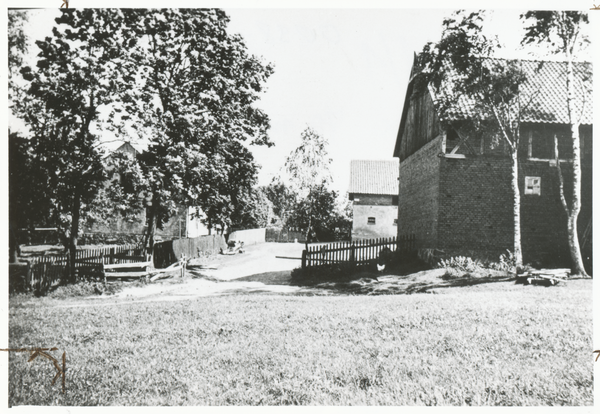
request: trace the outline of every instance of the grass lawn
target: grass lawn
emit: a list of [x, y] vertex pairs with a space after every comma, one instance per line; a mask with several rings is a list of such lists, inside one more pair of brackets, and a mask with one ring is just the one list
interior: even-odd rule
[[48, 360], [37, 359], [27, 364], [28, 353], [11, 353], [9, 371], [9, 405], [254, 405], [593, 405], [592, 280], [573, 280], [555, 287], [526, 286], [505, 282], [457, 288], [436, 289], [433, 294], [370, 296], [315, 296], [243, 295], [210, 297], [171, 302], [129, 303], [107, 306], [88, 301], [17, 296], [10, 299], [9, 347], [57, 347], [56, 358], [67, 352], [66, 394], [60, 393], [60, 381], [52, 387], [50, 383], [56, 371]]

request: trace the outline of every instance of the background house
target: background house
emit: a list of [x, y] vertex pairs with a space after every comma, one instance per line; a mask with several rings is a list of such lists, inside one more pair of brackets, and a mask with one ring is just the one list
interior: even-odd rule
[[[423, 253], [438, 256], [467, 255], [498, 260], [499, 255], [513, 249], [513, 227], [511, 177], [511, 162], [505, 146], [491, 146], [492, 137], [460, 135], [455, 129], [442, 127], [432, 91], [418, 92], [414, 81], [417, 70], [414, 66], [408, 86], [394, 153], [400, 159], [399, 214], [398, 235], [415, 235], [418, 248]], [[557, 167], [554, 159], [554, 134], [558, 135], [560, 156], [566, 183], [570, 182], [568, 162], [570, 147], [565, 80], [565, 63], [523, 61], [523, 67], [532, 81], [527, 83], [522, 91], [531, 101], [527, 111], [523, 113], [519, 154], [519, 184], [521, 196], [521, 222], [523, 262], [547, 266], [554, 265], [569, 267], [570, 261], [567, 240], [566, 216], [560, 203]], [[578, 225], [582, 254], [587, 271], [591, 273], [592, 207], [592, 125], [593, 121], [591, 63], [577, 63], [575, 69], [581, 119], [580, 131], [582, 152], [582, 205]], [[455, 113], [455, 122], [473, 117], [472, 106], [466, 99], [459, 99]], [[568, 186], [564, 190], [568, 198]]]
[[[119, 216], [115, 217], [107, 223], [90, 226], [84, 229], [84, 233], [87, 239], [110, 242], [115, 241], [132, 241], [141, 240], [146, 228], [146, 211], [144, 210], [133, 219], [128, 220]], [[166, 222], [162, 229], [157, 229], [155, 236], [156, 240], [168, 240], [178, 238], [193, 238], [209, 234], [207, 227], [202, 223], [201, 218], [203, 217], [202, 212], [198, 207], [192, 207], [180, 206], [177, 213]], [[128, 142], [126, 142], [105, 157], [107, 159], [116, 153], [123, 153], [135, 159], [140, 152]]]
[[397, 235], [398, 202], [398, 159], [388, 160], [351, 160], [350, 173], [349, 199], [353, 201], [352, 240], [368, 239], [384, 237], [393, 237]]

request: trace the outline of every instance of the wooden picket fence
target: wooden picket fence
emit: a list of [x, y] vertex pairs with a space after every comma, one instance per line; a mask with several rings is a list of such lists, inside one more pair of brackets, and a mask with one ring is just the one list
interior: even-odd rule
[[352, 242], [340, 242], [323, 245], [308, 246], [303, 252], [302, 257], [302, 268], [305, 269], [322, 265], [344, 263], [351, 263], [357, 266], [372, 264], [378, 261], [381, 250], [387, 248], [392, 252], [404, 253], [407, 254], [415, 251], [416, 244], [415, 235], [404, 236], [399, 239], [397, 237], [372, 239], [368, 240], [360, 240]]
[[[101, 273], [103, 263], [104, 264], [135, 263], [147, 261], [147, 257], [143, 256], [141, 250], [138, 245], [122, 245], [120, 246], [106, 246], [90, 249], [83, 249], [77, 250], [75, 267], [77, 272], [77, 277], [80, 279]], [[18, 284], [23, 286], [25, 290], [31, 290], [41, 292], [47, 291], [51, 287], [63, 283], [68, 279], [69, 265], [69, 254], [62, 255], [51, 255], [34, 257], [28, 260], [28, 267], [25, 278], [25, 280]]]

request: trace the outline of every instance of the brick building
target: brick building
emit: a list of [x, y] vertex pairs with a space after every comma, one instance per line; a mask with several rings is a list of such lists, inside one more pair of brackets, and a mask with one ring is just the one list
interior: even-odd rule
[[[407, 90], [394, 152], [400, 163], [398, 235], [415, 235], [420, 252], [434, 258], [460, 255], [497, 260], [500, 254], [513, 249], [513, 208], [511, 182], [511, 161], [508, 150], [502, 145], [492, 146], [490, 136], [469, 136], [449, 127], [443, 129], [432, 88], [419, 93], [414, 83], [416, 70], [414, 66]], [[554, 135], [558, 137], [560, 164], [565, 175], [565, 196], [569, 197], [570, 142], [566, 99], [565, 62], [522, 61], [523, 67], [530, 79], [522, 90], [532, 101], [527, 111], [522, 113], [519, 149], [519, 185], [521, 201], [521, 225], [523, 262], [541, 266], [571, 266], [567, 240], [566, 214], [560, 202], [558, 173], [554, 153]], [[587, 270], [591, 273], [592, 187], [592, 127], [593, 121], [591, 63], [576, 63], [575, 67], [578, 103], [581, 120], [580, 130], [582, 158], [582, 206], [578, 221], [578, 228], [583, 257]], [[473, 105], [461, 97], [456, 105], [454, 122], [473, 117]]]
[[369, 239], [387, 237], [393, 237], [397, 235], [398, 202], [398, 159], [388, 160], [352, 160], [350, 171], [349, 199], [353, 201], [353, 211], [352, 240]]

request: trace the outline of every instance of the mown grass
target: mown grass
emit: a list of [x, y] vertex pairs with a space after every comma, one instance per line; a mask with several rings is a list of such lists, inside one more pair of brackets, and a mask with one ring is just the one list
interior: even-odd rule
[[173, 302], [59, 307], [82, 303], [48, 298], [12, 298], [10, 305], [10, 347], [57, 346], [56, 357], [67, 351], [66, 394], [60, 393], [60, 385], [50, 386], [55, 370], [46, 359], [26, 363], [28, 355], [11, 353], [9, 371], [9, 405], [270, 405], [291, 404], [312, 405], [589, 405], [593, 404], [592, 281], [576, 279], [563, 286], [549, 288], [502, 283], [445, 289], [441, 293], [391, 296], [339, 296], [327, 297], [256, 295], [213, 297]]

